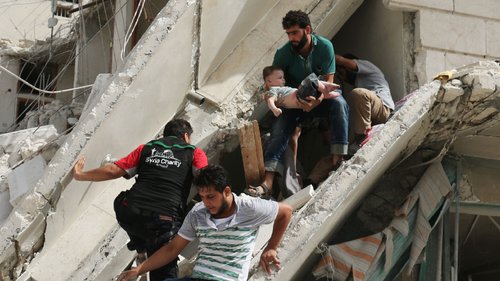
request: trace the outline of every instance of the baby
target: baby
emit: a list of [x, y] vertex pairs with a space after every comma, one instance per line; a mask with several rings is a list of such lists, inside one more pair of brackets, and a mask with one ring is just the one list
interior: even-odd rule
[[277, 118], [283, 111], [277, 107], [292, 108], [296, 108], [303, 109], [303, 103], [309, 101], [309, 97], [319, 98], [323, 94], [326, 99], [338, 97], [341, 94], [333, 91], [341, 87], [339, 85], [319, 80], [317, 76], [313, 73], [312, 73], [302, 81], [299, 89], [284, 86], [285, 82], [284, 73], [281, 68], [274, 66], [268, 66], [263, 69], [264, 84], [260, 89], [263, 93], [265, 99], [269, 108]]

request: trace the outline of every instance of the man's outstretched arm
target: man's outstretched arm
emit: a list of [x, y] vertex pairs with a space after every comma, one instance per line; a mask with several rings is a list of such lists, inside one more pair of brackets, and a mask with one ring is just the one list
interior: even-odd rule
[[140, 275], [150, 271], [161, 267], [173, 261], [188, 244], [190, 241], [183, 238], [179, 235], [176, 235], [169, 243], [163, 246], [157, 251], [149, 258], [138, 266], [127, 271], [122, 272], [116, 281], [124, 281], [136, 278]]
[[261, 256], [260, 260], [260, 264], [265, 271], [269, 274], [271, 273], [271, 269], [270, 265], [273, 264], [280, 269], [280, 262], [277, 256], [276, 250], [287, 227], [290, 221], [292, 214], [292, 210], [290, 206], [286, 204], [282, 203], [278, 203], [278, 213], [274, 222], [272, 235], [268, 243]]
[[76, 163], [73, 169], [73, 176], [75, 180], [84, 181], [102, 181], [119, 178], [127, 173], [123, 169], [114, 164], [106, 164], [105, 166], [87, 171], [83, 171], [85, 162], [84, 158], [80, 158]]

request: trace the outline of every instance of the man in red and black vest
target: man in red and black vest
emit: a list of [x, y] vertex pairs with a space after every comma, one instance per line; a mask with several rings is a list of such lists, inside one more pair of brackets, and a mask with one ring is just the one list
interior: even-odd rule
[[[193, 131], [190, 123], [182, 119], [174, 119], [166, 124], [163, 134], [163, 138], [151, 141], [138, 147], [125, 157], [115, 162], [96, 169], [84, 171], [84, 159], [82, 158], [77, 161], [73, 169], [74, 179], [82, 181], [101, 181], [118, 178], [122, 176], [128, 179], [137, 175], [136, 182], [131, 189], [120, 193], [114, 201], [114, 208], [118, 222], [130, 237], [130, 241], [127, 245], [130, 250], [137, 250], [139, 258], [144, 258], [146, 252], [149, 257], [163, 245], [169, 242], [178, 231], [187, 212], [186, 203], [194, 174], [208, 164], [206, 155], [202, 150], [190, 144], [190, 137]], [[154, 281], [177, 277], [177, 260], [174, 261], [150, 273], [150, 280]]]

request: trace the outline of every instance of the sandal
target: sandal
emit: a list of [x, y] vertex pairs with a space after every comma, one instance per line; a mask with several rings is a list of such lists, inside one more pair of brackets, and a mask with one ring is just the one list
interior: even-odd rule
[[254, 197], [258, 197], [262, 199], [270, 199], [271, 197], [271, 191], [267, 186], [266, 184], [262, 183], [261, 185], [257, 186], [250, 186], [244, 190], [244, 193], [250, 196]]

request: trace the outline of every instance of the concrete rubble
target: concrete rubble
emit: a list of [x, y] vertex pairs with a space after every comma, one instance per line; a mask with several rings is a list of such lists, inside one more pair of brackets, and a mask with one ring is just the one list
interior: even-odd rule
[[[275, 48], [286, 40], [275, 18], [290, 9], [302, 9], [311, 12], [311, 20], [326, 34], [333, 35], [363, 1], [280, 1], [262, 6], [250, 4], [228, 3], [235, 13], [228, 21], [236, 26], [234, 31], [231, 24], [216, 20], [228, 11], [196, 1], [169, 1], [119, 69], [112, 75], [100, 78], [86, 107], [61, 107], [57, 102], [47, 105], [42, 111], [29, 114], [21, 126], [34, 127], [50, 123], [59, 134], [74, 126], [50, 160], [41, 154], [48, 165], [33, 189], [16, 200], [4, 223], [0, 225], [0, 280], [110, 280], [133, 260], [133, 253], [126, 249], [127, 236], [117, 225], [110, 202], [121, 190], [131, 187], [131, 181], [119, 180], [97, 183], [76, 182], [71, 179], [71, 168], [78, 156], [88, 156], [87, 167], [97, 167], [106, 155], [117, 157], [123, 155], [148, 138], [154, 138], [166, 121], [175, 116], [187, 118], [194, 126], [193, 140], [206, 150], [211, 162], [218, 163], [225, 153], [232, 151], [238, 147], [237, 126], [249, 119], [256, 118], [255, 110], [258, 100], [253, 91], [261, 84], [260, 71], [272, 58]], [[336, 233], [357, 203], [374, 188], [374, 183], [391, 168], [395, 167], [422, 147], [434, 151], [436, 160], [448, 152], [456, 139], [493, 126], [498, 120], [500, 69], [496, 62], [481, 62], [451, 72], [450, 78], [429, 82], [414, 92], [381, 131], [354, 156], [324, 182], [306, 205], [296, 213], [279, 248], [283, 269], [268, 278], [255, 267], [250, 280], [291, 280], [310, 268], [315, 247]], [[19, 151], [20, 155], [12, 156], [0, 150], [0, 174], [8, 173], [12, 164], [22, 162], [31, 153]], [[206, 23], [227, 36], [227, 41], [210, 38], [209, 33], [200, 29]], [[193, 92], [207, 98], [202, 106], [186, 101], [186, 94]], [[0, 200], [5, 200], [7, 187], [0, 178]], [[467, 198], [476, 198], [471, 188], [463, 184]], [[411, 175], [406, 184], [409, 189], [417, 176]], [[134, 113], [140, 109], [148, 109], [138, 118]], [[175, 70], [175, 75], [164, 75], [165, 69]], [[266, 14], [263, 18], [251, 18], [255, 13]], [[387, 1], [399, 5], [406, 1]], [[75, 125], [74, 119], [81, 115], [80, 121]], [[163, 94], [166, 89], [176, 95]], [[41, 146], [26, 142], [24, 146]], [[271, 42], [265, 46], [262, 41]]]
[[0, 211], [0, 222], [4, 220], [9, 214], [12, 209], [26, 192], [30, 191], [43, 172], [47, 164], [52, 158], [58, 148], [58, 144], [57, 140], [59, 136], [53, 125], [41, 127], [13, 132], [0, 135], [0, 150], [2, 154], [0, 158], [0, 198], [2, 207]]

